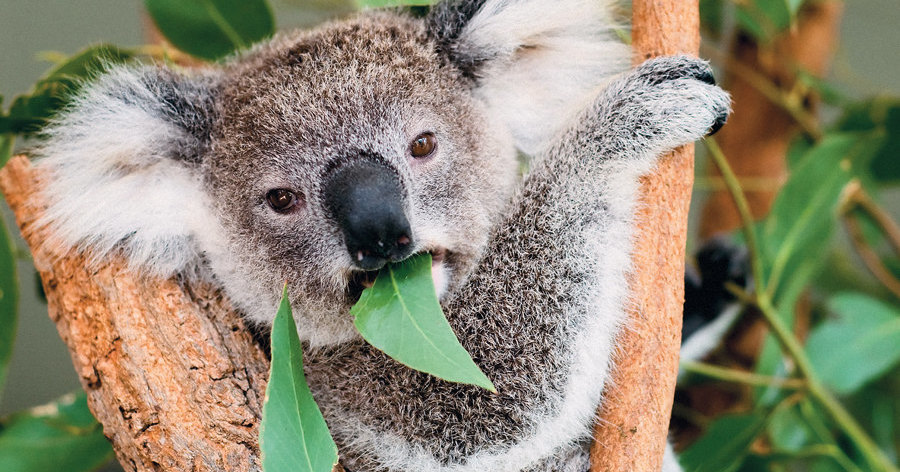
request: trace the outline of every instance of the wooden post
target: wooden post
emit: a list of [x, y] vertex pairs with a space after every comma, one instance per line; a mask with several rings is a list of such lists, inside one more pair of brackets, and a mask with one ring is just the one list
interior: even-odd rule
[[[686, 146], [663, 158], [655, 172], [642, 180], [642, 201], [635, 248], [635, 264], [631, 279], [633, 307], [630, 323], [620, 338], [620, 351], [616, 371], [606, 392], [594, 436], [595, 442], [591, 452], [592, 472], [658, 472], [662, 466], [678, 368], [684, 292], [684, 268], [688, 210], [693, 182], [693, 146]], [[636, 64], [660, 55], [687, 54], [697, 55], [699, 47], [699, 8], [697, 0], [633, 0], [633, 36]]]

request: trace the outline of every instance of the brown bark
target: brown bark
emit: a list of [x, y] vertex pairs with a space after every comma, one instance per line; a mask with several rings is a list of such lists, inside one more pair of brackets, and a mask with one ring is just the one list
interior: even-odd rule
[[[693, 181], [693, 146], [686, 146], [663, 158], [657, 170], [642, 181], [642, 205], [635, 249], [635, 263], [631, 284], [635, 306], [628, 327], [619, 338], [620, 358], [608, 388], [595, 430], [595, 442], [592, 452], [592, 472], [659, 471], [662, 464], [677, 375], [684, 292], [684, 267], [688, 209]], [[633, 41], [637, 63], [661, 55], [696, 54], [699, 47], [699, 16], [697, 0], [660, 1], [634, 0], [633, 5]]]
[[114, 260], [89, 270], [83, 256], [60, 256], [49, 251], [53, 243], [45, 244], [50, 236], [33, 225], [44, 209], [39, 192], [41, 180], [24, 156], [13, 158], [0, 173], [0, 186], [32, 251], [47, 294], [50, 316], [71, 352], [73, 363], [88, 397], [89, 406], [104, 428], [124, 469], [131, 471], [246, 471], [259, 469], [258, 425], [269, 365], [263, 352], [256, 346], [240, 318], [233, 312], [221, 294], [210, 287], [139, 276], [127, 271], [121, 260]]

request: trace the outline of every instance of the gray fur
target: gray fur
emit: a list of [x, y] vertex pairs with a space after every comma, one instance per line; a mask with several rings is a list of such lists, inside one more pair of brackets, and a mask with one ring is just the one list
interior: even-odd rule
[[[313, 31], [284, 34], [227, 63], [222, 70], [198, 75], [153, 69], [120, 69], [101, 81], [50, 129], [43, 164], [53, 175], [49, 224], [64, 233], [67, 246], [121, 251], [137, 266], [162, 276], [191, 272], [217, 281], [252, 322], [270, 323], [285, 279], [307, 351], [307, 377], [350, 471], [582, 471], [586, 466], [590, 427], [615, 355], [615, 338], [624, 321], [637, 180], [663, 152], [701, 137], [726, 117], [730, 99], [711, 82], [708, 64], [685, 56], [652, 60], [601, 89], [627, 56], [612, 42], [601, 49], [614, 57], [590, 59], [598, 48], [578, 45], [607, 37], [584, 18], [605, 18], [594, 1], [472, 0], [443, 4], [425, 21], [396, 13], [369, 13]], [[447, 257], [435, 271], [447, 280], [441, 304], [465, 347], [498, 388], [498, 394], [443, 381], [405, 368], [359, 340], [351, 324], [352, 282], [359, 272], [343, 244], [340, 228], [323, 206], [321, 182], [328, 171], [348, 159], [375, 159], [397, 173], [417, 252], [447, 249]], [[139, 195], [117, 194], [117, 212], [108, 217], [91, 209], [132, 178], [172, 214], [154, 219]], [[296, 212], [275, 213], [266, 205], [265, 194], [276, 187], [294, 190], [302, 201]], [[439, 144], [435, 155], [419, 162], [409, 156], [409, 142], [423, 131], [434, 132]], [[516, 146], [536, 151], [531, 171], [521, 183], [516, 178]], [[530, 110], [525, 92], [510, 103], [502, 86], [541, 83]], [[540, 19], [513, 34], [504, 34], [525, 13]], [[548, 111], [547, 123], [518, 119], [519, 111], [532, 117]], [[155, 126], [147, 135], [132, 135], [138, 125]], [[161, 264], [152, 252], [179, 254]], [[561, 80], [541, 82], [557, 73]]]

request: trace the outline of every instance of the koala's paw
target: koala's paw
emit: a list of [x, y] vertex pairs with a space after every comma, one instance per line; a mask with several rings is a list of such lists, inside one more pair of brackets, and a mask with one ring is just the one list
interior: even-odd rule
[[629, 131], [636, 146], [655, 154], [686, 144], [718, 131], [725, 123], [730, 112], [730, 96], [715, 84], [711, 68], [706, 61], [686, 56], [672, 56], [648, 60], [622, 79], [620, 83], [612, 87], [612, 115], [620, 122], [616, 124]]

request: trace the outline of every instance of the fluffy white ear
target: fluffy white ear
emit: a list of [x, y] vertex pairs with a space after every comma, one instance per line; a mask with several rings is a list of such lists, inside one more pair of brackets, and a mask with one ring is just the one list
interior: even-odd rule
[[479, 93], [496, 115], [508, 125], [519, 148], [524, 152], [533, 154], [554, 137], [573, 115], [613, 76], [627, 69], [630, 63], [630, 50], [615, 34], [611, 0], [446, 0], [433, 8], [429, 18], [429, 32], [436, 40], [439, 50], [467, 75], [476, 81]]
[[101, 258], [111, 251], [121, 249], [133, 267], [164, 276], [169, 276], [193, 266], [200, 255], [195, 240], [198, 233], [215, 225], [197, 168], [207, 147], [215, 112], [216, 78], [210, 75], [187, 76], [161, 67], [119, 67], [108, 71], [92, 84], [86, 85], [67, 110], [45, 129], [46, 140], [36, 151], [38, 163], [48, 177], [43, 190], [49, 202], [46, 216], [38, 223], [50, 227], [68, 248], [87, 249], [94, 259]]

